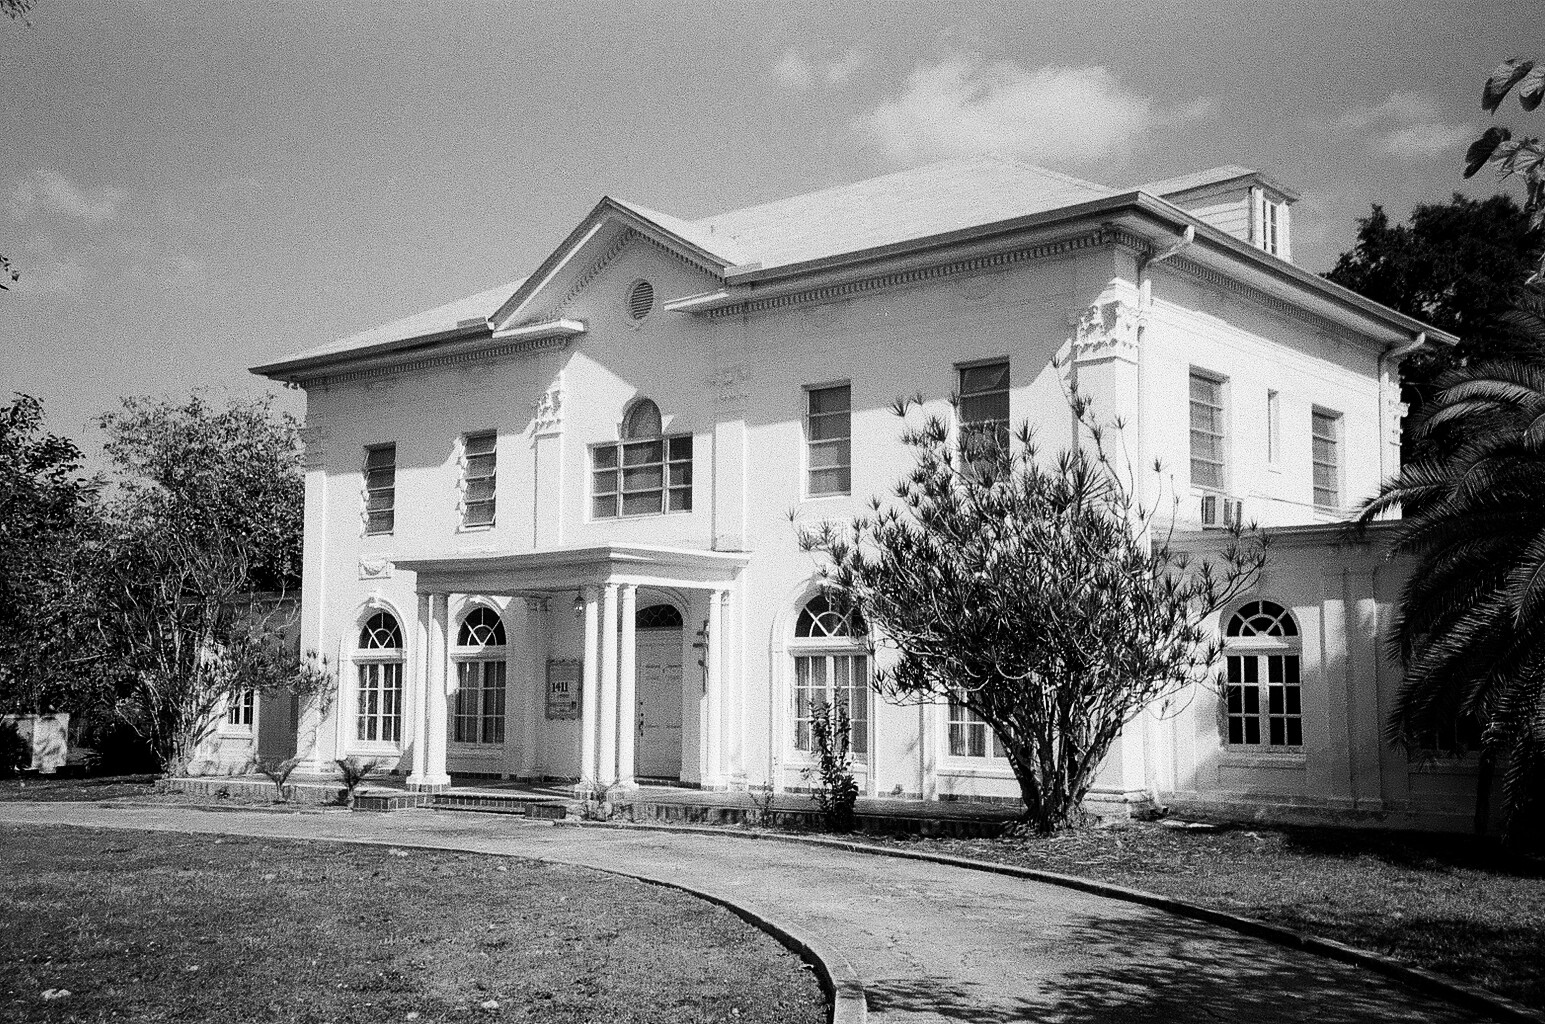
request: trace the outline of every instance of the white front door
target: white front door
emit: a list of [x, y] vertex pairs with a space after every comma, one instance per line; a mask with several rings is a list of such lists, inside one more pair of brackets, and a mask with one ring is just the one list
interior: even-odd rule
[[646, 778], [679, 778], [681, 772], [682, 698], [682, 633], [680, 629], [640, 629], [636, 635], [636, 682], [637, 704], [634, 723], [637, 731], [635, 774]]

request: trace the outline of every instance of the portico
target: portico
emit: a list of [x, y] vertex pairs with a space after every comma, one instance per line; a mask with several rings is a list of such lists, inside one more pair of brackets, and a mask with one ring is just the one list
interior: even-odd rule
[[[397, 561], [397, 567], [416, 574], [417, 640], [406, 693], [411, 788], [435, 791], [449, 786], [454, 757], [450, 748], [451, 718], [458, 687], [455, 611], [473, 601], [510, 598], [508, 617], [514, 623], [523, 602], [525, 628], [511, 633], [509, 653], [511, 687], [505, 761], [489, 762], [499, 773], [524, 778], [577, 777], [580, 789], [636, 785], [639, 736], [680, 744], [679, 777], [707, 788], [725, 788], [744, 778], [744, 700], [742, 680], [725, 638], [739, 628], [739, 577], [749, 554], [614, 543], [520, 554], [455, 554]], [[677, 628], [699, 657], [674, 659], [676, 699], [653, 678], [642, 703], [639, 688], [639, 618], [641, 593], [649, 610], [670, 608]], [[669, 718], [674, 711], [677, 729], [646, 730], [646, 719]], [[700, 693], [692, 669], [701, 666]], [[561, 620], [572, 613], [578, 628]]]

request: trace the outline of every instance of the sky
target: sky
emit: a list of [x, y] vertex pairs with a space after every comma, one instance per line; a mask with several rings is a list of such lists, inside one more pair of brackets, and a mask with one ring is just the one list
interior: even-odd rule
[[[1257, 168], [1301, 191], [1293, 221], [1295, 261], [1313, 271], [1329, 270], [1374, 202], [1402, 220], [1415, 204], [1504, 190], [1487, 171], [1466, 184], [1460, 177], [1463, 149], [1492, 119], [1479, 110], [1480, 83], [1495, 64], [1540, 43], [1538, 0], [1335, 0], [1132, 3], [909, 3], [467, 2], [161, 3], [37, 0], [30, 26], [0, 18], [0, 244], [23, 278], [0, 296], [0, 400], [15, 390], [42, 398], [50, 429], [96, 449], [94, 419], [125, 395], [251, 397], [277, 388], [246, 369], [525, 275], [607, 194], [689, 219], [957, 155], [997, 151], [1114, 187], [1229, 163]], [[1502, 122], [1539, 134], [1545, 109], [1529, 116], [1509, 100]], [[303, 414], [303, 395], [284, 392], [281, 407]]]

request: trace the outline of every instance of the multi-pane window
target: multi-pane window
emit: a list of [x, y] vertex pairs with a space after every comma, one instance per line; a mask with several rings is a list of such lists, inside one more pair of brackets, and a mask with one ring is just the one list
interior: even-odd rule
[[952, 698], [949, 702], [948, 735], [950, 756], [984, 758], [989, 756], [1001, 758], [1006, 756], [1002, 742], [983, 717], [960, 701]]
[[1226, 666], [1225, 706], [1228, 745], [1300, 748], [1303, 743], [1302, 697], [1300, 671], [1300, 638], [1294, 617], [1283, 607], [1270, 601], [1253, 601], [1243, 606], [1231, 617], [1225, 631], [1224, 647]]
[[1335, 509], [1340, 507], [1340, 476], [1338, 442], [1341, 415], [1332, 412], [1315, 409], [1312, 414], [1313, 497], [1315, 506], [1324, 509]]
[[1225, 487], [1225, 448], [1223, 386], [1222, 380], [1192, 371], [1190, 378], [1190, 459], [1192, 487], [1221, 490]]
[[960, 420], [962, 449], [969, 455], [972, 445], [988, 443], [1006, 447], [1010, 437], [1009, 414], [1009, 362], [1005, 360], [959, 368], [958, 416]]
[[496, 504], [497, 434], [492, 432], [465, 435], [464, 439], [463, 474], [462, 525], [468, 527], [491, 526], [495, 523]]
[[867, 629], [856, 611], [843, 615], [838, 613], [826, 596], [818, 595], [803, 607], [796, 621], [793, 657], [793, 747], [799, 752], [814, 752], [812, 710], [821, 703], [846, 706], [851, 725], [849, 748], [855, 759], [865, 759], [868, 754], [870, 662], [864, 639]]
[[499, 614], [492, 608], [479, 606], [468, 613], [461, 623], [454, 655], [457, 664], [458, 684], [452, 721], [452, 741], [461, 744], [503, 744], [505, 736], [505, 715], [507, 667], [505, 657], [506, 634]]
[[361, 631], [355, 656], [358, 684], [356, 695], [357, 741], [398, 743], [401, 739], [403, 686], [402, 679], [403, 647], [401, 630], [395, 618], [387, 612], [378, 612], [367, 621]]
[[394, 443], [367, 447], [365, 462], [365, 513], [367, 534], [390, 534], [394, 529], [396, 456]]
[[850, 385], [842, 385], [808, 389], [806, 427], [807, 451], [807, 492], [813, 496], [851, 493], [851, 414]]
[[1267, 200], [1262, 201], [1262, 248], [1267, 252], [1275, 255], [1280, 252], [1279, 238], [1280, 204]]
[[621, 441], [592, 447], [592, 516], [597, 519], [687, 511], [692, 509], [692, 473], [693, 439], [690, 434], [662, 436], [662, 420], [654, 402], [644, 399], [634, 404], [624, 421]]
[[250, 730], [254, 723], [256, 690], [251, 688], [245, 688], [230, 695], [228, 699], [226, 719], [227, 727]]

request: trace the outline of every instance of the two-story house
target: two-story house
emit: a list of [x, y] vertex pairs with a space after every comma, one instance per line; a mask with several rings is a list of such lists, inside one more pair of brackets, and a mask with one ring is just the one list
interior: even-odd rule
[[[855, 721], [856, 774], [868, 795], [1014, 797], [1018, 791], [988, 729], [956, 706], [892, 707], [873, 696], [865, 640], [828, 609], [790, 519], [847, 518], [910, 468], [891, 401], [914, 392], [960, 425], [1032, 420], [1048, 450], [1077, 443], [1064, 392], [1075, 382], [1105, 418], [1122, 417], [1133, 466], [1165, 465], [1161, 487], [1179, 496], [1181, 524], [1204, 549], [1210, 528], [1240, 515], [1301, 539], [1251, 597], [1219, 618], [1231, 642], [1228, 693], [1200, 692], [1183, 711], [1135, 724], [1105, 769], [1099, 796], [1375, 808], [1314, 765], [1340, 763], [1348, 692], [1346, 649], [1376, 650], [1368, 622], [1356, 638], [1322, 629], [1336, 522], [1399, 464], [1399, 360], [1417, 345], [1453, 340], [1292, 264], [1288, 187], [1234, 166], [1132, 188], [1109, 188], [1000, 157], [941, 163], [690, 221], [605, 197], [526, 278], [256, 369], [307, 392], [307, 465], [302, 647], [327, 653], [339, 673], [336, 698], [302, 713], [298, 744], [314, 771], [347, 754], [390, 759], [416, 788], [446, 787], [452, 773], [626, 784], [653, 780], [707, 787], [798, 787], [811, 757], [809, 701], [845, 698]], [[1368, 568], [1353, 599], [1388, 602], [1388, 584]], [[1385, 665], [1365, 685], [1392, 686]]]

